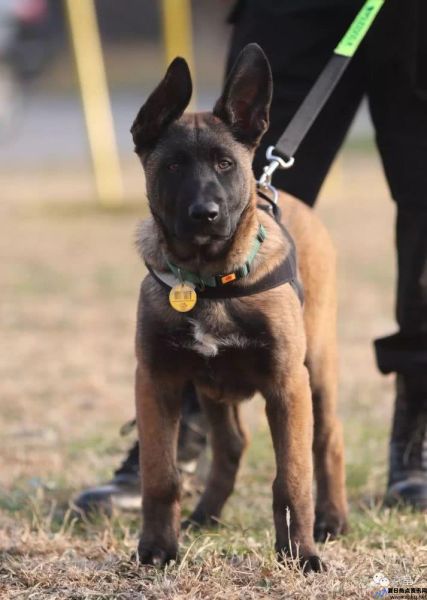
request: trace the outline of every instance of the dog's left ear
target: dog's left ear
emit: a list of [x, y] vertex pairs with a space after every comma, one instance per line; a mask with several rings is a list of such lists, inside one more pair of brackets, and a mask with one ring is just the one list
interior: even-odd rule
[[236, 139], [249, 147], [256, 146], [267, 129], [269, 124], [269, 111], [272, 95], [272, 75], [268, 60], [262, 49], [256, 43], [250, 43], [242, 50], [235, 63], [226, 81], [222, 95], [217, 101], [213, 110], [213, 114], [218, 117], [230, 127]]
[[182, 57], [177, 57], [170, 64], [163, 79], [149, 97], [138, 113], [130, 130], [135, 144], [135, 150], [139, 155], [154, 145], [161, 134], [172, 122], [180, 117], [190, 102], [192, 91], [192, 85], [191, 76], [187, 62]]

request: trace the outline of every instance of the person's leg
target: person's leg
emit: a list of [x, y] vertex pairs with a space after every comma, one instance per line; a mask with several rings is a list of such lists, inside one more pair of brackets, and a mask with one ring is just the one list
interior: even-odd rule
[[[424, 43], [424, 33], [427, 26], [427, 11], [422, 0], [414, 0], [410, 7], [401, 0], [390, 0], [378, 24], [384, 35], [372, 40], [368, 52], [372, 53], [372, 74], [369, 87], [370, 108], [376, 131], [377, 141], [390, 189], [397, 206], [396, 237], [398, 269], [396, 316], [399, 328], [398, 333], [376, 341], [377, 360], [380, 370], [385, 373], [396, 372], [396, 401], [390, 448], [390, 465], [387, 500], [402, 500], [427, 509], [427, 261], [427, 89], [422, 89], [422, 80], [417, 74], [424, 74], [427, 69], [427, 57], [419, 53], [419, 43]], [[381, 45], [387, 35], [396, 35], [395, 54], [390, 54], [390, 45]], [[426, 62], [422, 65], [417, 63], [421, 59]], [[386, 57], [383, 48], [388, 48]]]

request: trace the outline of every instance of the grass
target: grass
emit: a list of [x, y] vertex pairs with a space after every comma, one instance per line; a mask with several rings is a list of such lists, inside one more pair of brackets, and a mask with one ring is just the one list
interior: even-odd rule
[[[351, 531], [345, 538], [319, 546], [329, 572], [307, 577], [274, 561], [271, 507], [271, 483], [274, 471], [272, 451], [261, 399], [245, 405], [245, 418], [252, 432], [252, 441], [243, 464], [236, 491], [227, 506], [219, 528], [183, 537], [180, 562], [161, 572], [139, 566], [132, 558], [140, 526], [138, 516], [116, 514], [111, 521], [101, 518], [92, 523], [77, 522], [69, 510], [69, 499], [82, 487], [108, 478], [132, 440], [121, 438], [117, 429], [133, 415], [133, 336], [137, 292], [144, 271], [133, 248], [134, 226], [146, 209], [138, 197], [143, 186], [137, 166], [126, 166], [126, 181], [132, 199], [122, 211], [102, 211], [89, 201], [90, 187], [84, 173], [55, 172], [21, 174], [3, 173], [4, 189], [1, 210], [3, 232], [0, 241], [2, 260], [0, 398], [0, 599], [157, 599], [370, 598], [376, 590], [369, 586], [373, 575], [381, 570], [394, 584], [407, 576], [416, 587], [427, 587], [427, 516], [402, 509], [385, 509], [380, 505], [387, 474], [387, 442], [392, 405], [393, 380], [376, 372], [371, 344], [373, 338], [394, 331], [393, 312], [394, 261], [393, 254], [393, 210], [375, 155], [350, 151], [342, 157], [324, 191], [318, 207], [338, 246], [340, 311], [339, 322], [341, 372], [340, 411], [345, 427], [348, 489], [351, 507]], [[195, 499], [185, 499], [184, 512], [188, 512]]]

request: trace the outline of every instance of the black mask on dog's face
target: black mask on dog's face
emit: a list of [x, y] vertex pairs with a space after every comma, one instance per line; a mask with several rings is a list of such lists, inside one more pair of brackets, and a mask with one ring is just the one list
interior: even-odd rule
[[140, 110], [131, 128], [136, 152], [140, 157], [145, 171], [148, 201], [153, 214], [168, 236], [179, 242], [200, 246], [215, 245], [219, 247], [233, 236], [243, 212], [248, 205], [253, 188], [252, 161], [254, 151], [268, 125], [268, 113], [271, 100], [272, 86], [270, 67], [262, 50], [255, 44], [249, 44], [240, 54], [227, 80], [222, 94], [211, 113], [189, 114], [182, 116], [191, 98], [192, 88], [191, 78], [187, 63], [181, 58], [175, 59], [170, 65], [164, 78]]

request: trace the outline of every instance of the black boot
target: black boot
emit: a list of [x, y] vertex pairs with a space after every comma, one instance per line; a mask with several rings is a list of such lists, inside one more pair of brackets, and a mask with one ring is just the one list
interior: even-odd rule
[[427, 375], [396, 375], [396, 399], [390, 447], [390, 465], [388, 485], [385, 501], [387, 505], [403, 503], [422, 510], [427, 510]]
[[139, 471], [139, 452], [138, 441], [131, 448], [120, 466], [114, 473], [112, 479], [104, 484], [87, 488], [82, 491], [72, 502], [73, 507], [77, 509], [79, 513], [88, 516], [94, 513], [101, 513], [111, 516], [113, 508], [129, 511], [135, 511], [140, 510], [141, 504], [141, 497]]
[[[92, 513], [100, 512], [104, 514], [111, 515], [114, 508], [127, 511], [139, 511], [141, 507], [141, 486], [139, 472], [139, 445], [136, 441], [120, 466], [114, 473], [113, 478], [107, 483], [85, 489], [72, 502], [80, 514], [88, 515]], [[183, 476], [183, 486], [184, 490], [188, 489], [188, 479], [195, 473], [198, 461], [207, 444], [207, 427], [193, 388], [188, 387], [184, 392], [183, 409], [178, 441], [178, 466]]]

